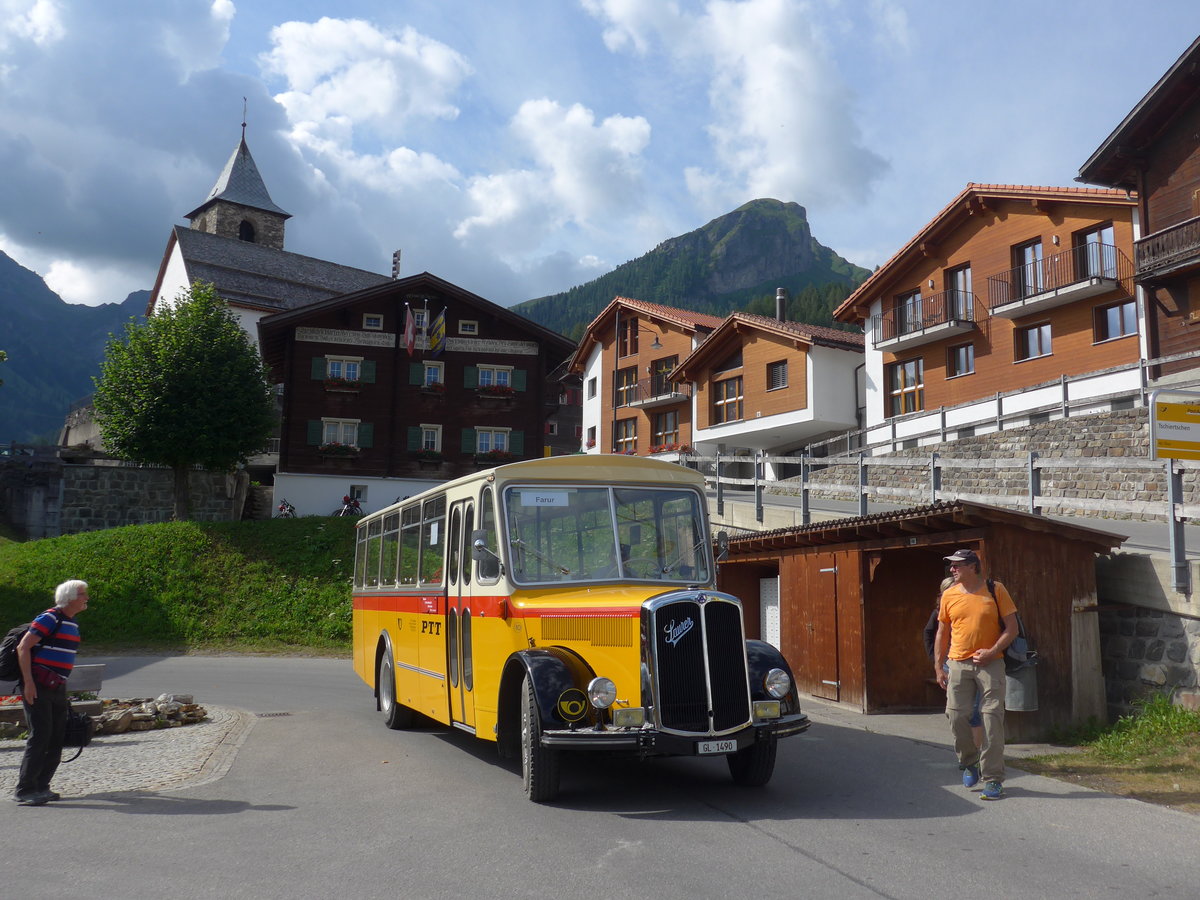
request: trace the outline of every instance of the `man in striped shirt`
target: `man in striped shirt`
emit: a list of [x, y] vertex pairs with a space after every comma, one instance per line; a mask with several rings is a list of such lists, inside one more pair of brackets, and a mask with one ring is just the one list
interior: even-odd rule
[[55, 606], [36, 617], [18, 645], [17, 651], [21, 672], [21, 690], [28, 731], [27, 743], [14, 799], [21, 805], [36, 806], [60, 799], [60, 795], [50, 789], [50, 783], [61, 760], [69, 706], [65, 681], [72, 671], [81, 636], [74, 616], [87, 608], [89, 599], [87, 583], [73, 579], [57, 586], [55, 594]]

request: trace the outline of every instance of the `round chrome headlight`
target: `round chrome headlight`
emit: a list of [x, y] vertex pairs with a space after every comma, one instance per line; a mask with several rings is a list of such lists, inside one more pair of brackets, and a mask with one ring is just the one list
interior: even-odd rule
[[614, 683], [611, 679], [604, 677], [597, 677], [591, 680], [587, 688], [588, 699], [593, 707], [597, 709], [607, 709], [613, 704], [616, 698], [616, 688]]
[[787, 672], [779, 668], [773, 668], [764, 676], [764, 687], [768, 695], [775, 699], [782, 699], [787, 696], [793, 683]]

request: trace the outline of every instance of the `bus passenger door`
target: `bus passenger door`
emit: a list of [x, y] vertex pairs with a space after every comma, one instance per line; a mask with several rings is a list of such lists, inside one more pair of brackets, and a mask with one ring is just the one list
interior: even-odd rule
[[447, 574], [447, 661], [450, 721], [473, 732], [475, 724], [473, 693], [474, 679], [472, 652], [472, 632], [473, 618], [471, 606], [473, 563], [470, 545], [471, 534], [474, 529], [474, 502], [468, 500], [455, 503], [451, 509]]

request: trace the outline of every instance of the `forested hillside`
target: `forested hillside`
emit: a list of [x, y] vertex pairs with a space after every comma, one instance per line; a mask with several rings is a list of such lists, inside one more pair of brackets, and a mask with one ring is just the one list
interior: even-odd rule
[[804, 208], [797, 204], [763, 199], [752, 201], [690, 233], [665, 241], [648, 253], [591, 282], [562, 293], [517, 304], [512, 309], [572, 339], [578, 339], [586, 326], [616, 295], [722, 316], [738, 310], [773, 315], [776, 288], [785, 287], [791, 296], [788, 312], [789, 319], [836, 327], [830, 312], [871, 273], [839, 256], [813, 238]]

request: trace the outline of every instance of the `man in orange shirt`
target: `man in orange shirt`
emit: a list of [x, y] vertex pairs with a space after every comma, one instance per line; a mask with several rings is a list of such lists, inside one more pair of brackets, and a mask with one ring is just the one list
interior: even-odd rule
[[[1016, 608], [1004, 585], [993, 581], [994, 595], [982, 573], [981, 561], [974, 550], [962, 549], [945, 558], [955, 582], [942, 593], [935, 644], [934, 670], [939, 685], [947, 690], [947, 715], [950, 720], [964, 785], [973, 786], [981, 776], [984, 782], [983, 799], [1001, 799], [1004, 776], [1004, 717], [1005, 683], [1004, 651], [1017, 635]], [[983, 743], [980, 749], [975, 746], [969, 721], [977, 688], [982, 694]], [[942, 667], [948, 659], [948, 674]]]

